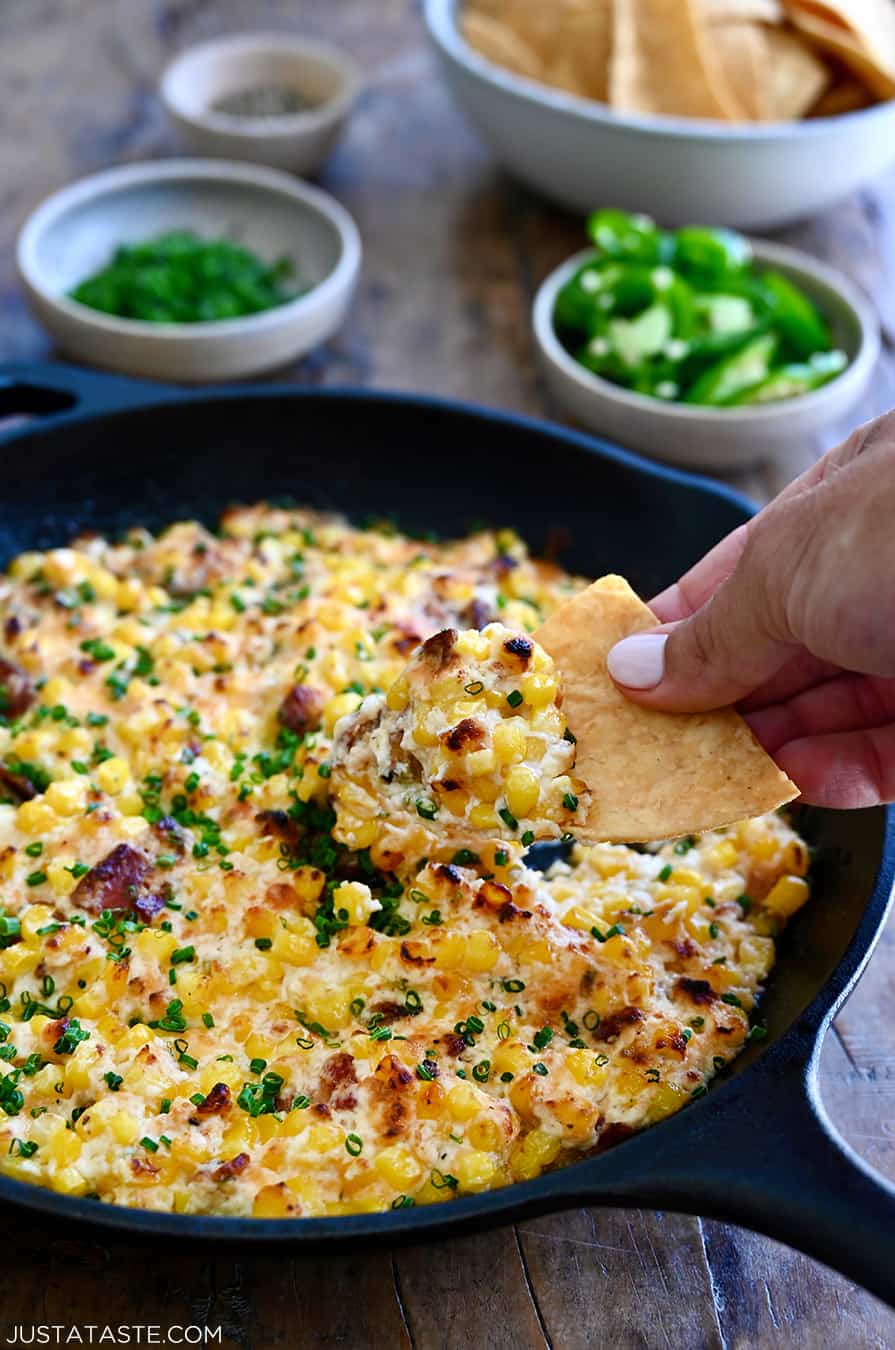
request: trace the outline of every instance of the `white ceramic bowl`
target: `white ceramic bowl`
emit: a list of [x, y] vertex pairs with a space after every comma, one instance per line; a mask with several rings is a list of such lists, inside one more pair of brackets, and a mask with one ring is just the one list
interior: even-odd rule
[[695, 469], [732, 470], [765, 460], [797, 443], [816, 444], [827, 428], [846, 416], [865, 391], [879, 355], [880, 339], [877, 315], [858, 290], [841, 274], [797, 250], [760, 240], [751, 241], [756, 262], [778, 269], [816, 302], [830, 324], [833, 340], [849, 357], [849, 366], [829, 383], [806, 395], [753, 408], [713, 408], [669, 402], [635, 393], [598, 377], [579, 364], [560, 342], [552, 318], [558, 292], [594, 251], [585, 249], [551, 273], [537, 292], [533, 309], [534, 337], [548, 389], [560, 408], [582, 426], [654, 458]]
[[732, 125], [696, 120], [621, 115], [598, 103], [558, 91], [512, 73], [482, 58], [464, 41], [456, 22], [462, 0], [425, 0], [427, 24], [453, 94], [475, 128], [503, 165], [522, 181], [557, 202], [580, 213], [602, 204], [648, 212], [666, 224], [711, 223], [747, 228], [776, 226], [824, 209], [895, 162], [895, 100], [839, 117], [782, 123]]
[[[171, 160], [116, 168], [79, 181], [47, 198], [25, 223], [17, 242], [17, 267], [33, 311], [64, 352], [84, 362], [134, 375], [183, 382], [199, 382], [246, 377], [283, 366], [331, 336], [343, 322], [359, 273], [362, 249], [356, 226], [346, 211], [330, 196], [275, 170], [214, 160]], [[110, 261], [117, 244], [139, 242], [171, 229], [191, 229], [205, 238], [230, 237], [269, 261], [285, 256], [292, 261], [298, 283], [308, 288], [304, 294], [274, 309], [245, 317], [194, 324], [155, 323], [109, 316], [68, 298], [68, 291]]]
[[[352, 61], [332, 45], [287, 33], [248, 33], [217, 39], [185, 50], [165, 69], [160, 84], [160, 96], [169, 115], [193, 151], [204, 155], [252, 161], [301, 174], [310, 174], [322, 164], [340, 134], [360, 88], [360, 73]], [[292, 86], [314, 106], [294, 114], [262, 118], [244, 118], [213, 111], [212, 105], [222, 97], [269, 84]]]

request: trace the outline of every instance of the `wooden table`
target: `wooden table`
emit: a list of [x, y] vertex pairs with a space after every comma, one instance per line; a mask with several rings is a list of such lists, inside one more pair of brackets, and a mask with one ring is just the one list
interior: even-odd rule
[[[540, 415], [551, 414], [535, 371], [528, 318], [533, 289], [550, 268], [581, 245], [581, 225], [512, 185], [496, 169], [451, 106], [426, 47], [416, 5], [407, 0], [5, 0], [0, 10], [0, 86], [4, 90], [0, 195], [0, 360], [47, 357], [48, 341], [26, 313], [10, 257], [14, 235], [24, 216], [50, 189], [107, 165], [177, 152], [154, 92], [159, 70], [172, 53], [200, 38], [251, 28], [299, 28], [340, 40], [361, 59], [369, 82], [348, 135], [326, 169], [323, 183], [351, 209], [363, 233], [366, 255], [362, 290], [343, 334], [288, 374], [297, 382], [428, 390]], [[15, 1324], [221, 1326], [223, 1346], [475, 1347], [669, 1347], [824, 1347], [828, 1350], [895, 1345], [895, 1314], [840, 1277], [775, 1243], [723, 1224], [668, 1214], [582, 1210], [436, 1246], [329, 1258], [233, 1257], [188, 1249], [146, 1253], [118, 1240], [72, 1244], [45, 1226], [12, 1213], [0, 1215], [5, 1274], [0, 1289], [0, 1333]], [[895, 1178], [895, 926], [891, 929], [825, 1047], [822, 1066], [825, 1101], [843, 1133], [871, 1163]], [[779, 235], [838, 264], [877, 300], [886, 332], [885, 353], [863, 416], [895, 404], [895, 179], [890, 177], [821, 218]], [[765, 499], [811, 459], [817, 447], [794, 446], [789, 460], [740, 479], [737, 486]]]

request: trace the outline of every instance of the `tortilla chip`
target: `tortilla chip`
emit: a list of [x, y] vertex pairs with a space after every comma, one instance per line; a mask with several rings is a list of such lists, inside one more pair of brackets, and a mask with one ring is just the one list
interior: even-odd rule
[[890, 0], [786, 0], [788, 14], [793, 24], [821, 50], [837, 57], [877, 96], [884, 99], [895, 97], [895, 9]]
[[554, 5], [541, 7], [549, 10], [555, 23], [553, 56], [546, 59], [546, 77], [551, 84], [584, 97], [606, 102], [609, 94], [609, 67], [612, 42], [612, 0], [587, 0], [585, 7], [577, 0], [554, 0]]
[[538, 55], [513, 31], [504, 24], [478, 12], [468, 12], [463, 15], [461, 23], [464, 39], [485, 59], [503, 67], [519, 75], [535, 80], [543, 80], [543, 65]]
[[538, 80], [583, 97], [605, 101], [608, 95], [608, 73], [611, 42], [612, 0], [531, 0], [471, 0], [465, 14], [488, 20], [491, 49], [496, 52], [492, 26], [496, 24], [502, 35], [499, 41], [505, 42], [507, 32], [520, 41], [539, 65]]
[[714, 23], [742, 22], [749, 21], [776, 24], [784, 21], [784, 13], [782, 0], [700, 0], [700, 5], [708, 21]]
[[747, 725], [732, 708], [701, 714], [671, 714], [641, 707], [627, 699], [614, 685], [606, 669], [607, 652], [623, 637], [655, 625], [657, 620], [621, 577], [606, 576], [560, 607], [534, 636], [554, 658], [564, 678], [564, 711], [577, 738], [576, 772], [592, 791], [592, 804], [580, 833], [585, 839], [642, 842], [701, 832], [773, 810], [796, 796], [799, 791], [757, 743]]
[[808, 111], [806, 115], [810, 117], [831, 117], [861, 110], [871, 105], [872, 96], [865, 86], [855, 79], [841, 79], [826, 90], [818, 100]]
[[658, 114], [719, 120], [738, 120], [743, 114], [717, 67], [707, 34], [707, 23], [693, 0], [614, 0], [614, 43], [610, 68], [609, 93], [611, 106], [623, 112], [637, 114]]
[[768, 120], [785, 120], [801, 118], [816, 104], [832, 80], [832, 73], [829, 67], [810, 47], [788, 30], [768, 30], [766, 37], [767, 67], [768, 78], [767, 91]]
[[752, 22], [721, 22], [712, 24], [710, 31], [712, 44], [716, 51], [722, 73], [732, 95], [741, 111], [741, 118], [748, 120], [764, 120], [768, 115], [768, 66], [767, 39], [763, 26]]

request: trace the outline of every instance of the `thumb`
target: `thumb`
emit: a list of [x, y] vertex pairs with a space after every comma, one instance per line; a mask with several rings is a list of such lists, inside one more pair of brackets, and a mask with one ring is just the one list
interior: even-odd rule
[[772, 676], [790, 659], [799, 643], [787, 628], [781, 597], [769, 594], [768, 576], [754, 550], [748, 546], [735, 570], [708, 601], [688, 619], [627, 637], [611, 649], [607, 661], [609, 674], [629, 697], [643, 705], [669, 711], [701, 711], [735, 704]]

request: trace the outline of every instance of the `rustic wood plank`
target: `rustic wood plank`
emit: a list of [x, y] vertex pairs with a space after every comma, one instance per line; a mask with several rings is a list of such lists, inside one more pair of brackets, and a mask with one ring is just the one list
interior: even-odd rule
[[711, 1276], [704, 1249], [700, 1221], [686, 1216], [635, 1211], [580, 1209], [562, 1214], [543, 1217], [519, 1224], [519, 1236], [533, 1290], [551, 1344], [564, 1350], [584, 1350], [596, 1343], [628, 1350], [644, 1346], [686, 1347], [690, 1350], [721, 1350], [723, 1343], [714, 1302]]
[[547, 1343], [537, 1303], [530, 1288], [514, 1229], [502, 1228], [495, 1231], [422, 1246], [399, 1249], [392, 1254], [397, 1285], [415, 1350], [458, 1350], [485, 1343], [492, 1350], [542, 1350]]

